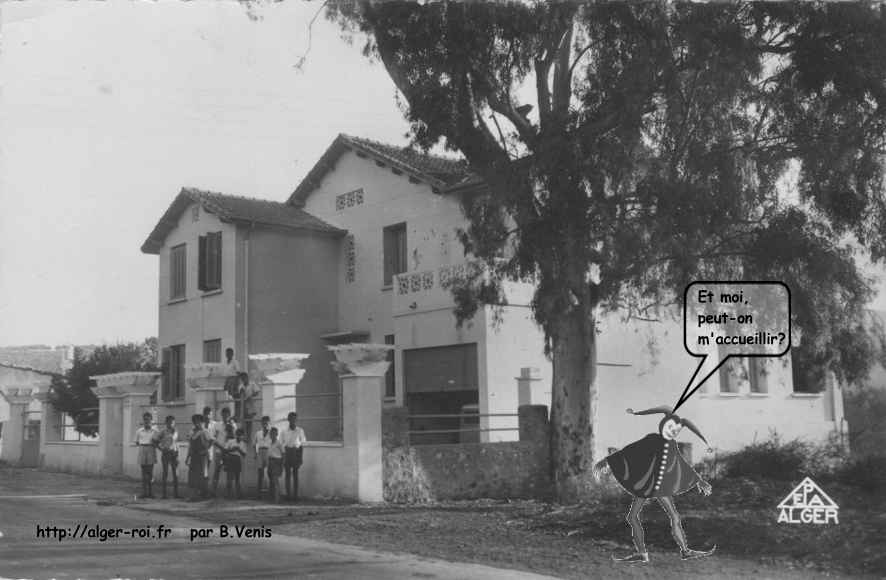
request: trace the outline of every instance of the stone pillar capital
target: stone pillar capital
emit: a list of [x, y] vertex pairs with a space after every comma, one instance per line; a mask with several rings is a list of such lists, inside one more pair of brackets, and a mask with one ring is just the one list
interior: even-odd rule
[[98, 396], [114, 396], [137, 395], [150, 396], [156, 389], [161, 373], [157, 372], [122, 372], [117, 373], [93, 376], [89, 379], [96, 380], [96, 386], [92, 391]]
[[41, 403], [41, 404], [46, 405], [49, 401], [49, 396], [50, 394], [48, 390], [46, 391], [41, 391], [33, 393], [33, 398]]
[[384, 377], [390, 364], [387, 359], [390, 352], [394, 349], [394, 345], [365, 343], [353, 343], [327, 347], [337, 359], [331, 363], [335, 371], [344, 376], [377, 377]]
[[258, 384], [272, 383], [277, 384], [297, 384], [302, 378], [305, 372], [302, 366], [304, 360], [308, 358], [310, 354], [298, 353], [264, 353], [260, 354], [249, 355], [249, 373], [251, 381]]
[[0, 388], [0, 393], [10, 405], [25, 405], [29, 403], [33, 400], [33, 395], [36, 390], [32, 387], [24, 387], [9, 386]]

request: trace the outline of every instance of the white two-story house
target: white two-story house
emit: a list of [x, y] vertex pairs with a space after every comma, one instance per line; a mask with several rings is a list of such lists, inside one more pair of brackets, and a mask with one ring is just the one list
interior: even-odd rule
[[[307, 417], [311, 439], [335, 438], [336, 426], [322, 418], [336, 415], [334, 399], [307, 395], [335, 394], [339, 387], [326, 346], [347, 341], [394, 344], [384, 395], [386, 405], [407, 407], [410, 414], [458, 415], [469, 409], [480, 413], [481, 440], [516, 440], [516, 416], [518, 401], [517, 377], [526, 366], [539, 369], [534, 401], [550, 405], [551, 362], [543, 356], [543, 334], [532, 319], [530, 285], [508, 284], [506, 306], [480, 308], [473, 319], [457, 328], [450, 289], [471, 263], [455, 232], [467, 226], [460, 199], [482, 185], [463, 162], [340, 134], [283, 204], [183, 188], [141, 249], [160, 256], [159, 340], [167, 370], [160, 398], [174, 408], [193, 400], [184, 385], [186, 365], [220, 361], [226, 348], [232, 346], [242, 367], [248, 354], [272, 352], [308, 352], [307, 371], [298, 388], [300, 416]], [[844, 426], [837, 386], [818, 394], [794, 393], [789, 355], [763, 363], [745, 361], [737, 379], [720, 372], [680, 410], [702, 427], [712, 446], [728, 450], [767, 437], [770, 427], [786, 435], [819, 439]], [[624, 323], [612, 315], [600, 321], [597, 416], [597, 455], [655, 429], [657, 421], [626, 416], [624, 408], [675, 404], [699, 361], [684, 351], [680, 323]], [[460, 420], [444, 418], [412, 422], [412, 429], [442, 430], [459, 427]], [[466, 440], [465, 435], [441, 433], [432, 436], [437, 442]]]

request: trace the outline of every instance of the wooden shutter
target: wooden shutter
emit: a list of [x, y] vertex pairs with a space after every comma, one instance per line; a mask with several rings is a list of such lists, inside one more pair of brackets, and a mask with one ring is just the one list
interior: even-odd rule
[[170, 362], [171, 352], [171, 348], [163, 348], [161, 351], [161, 371], [162, 375], [161, 392], [161, 398], [164, 402], [170, 399], [172, 374]]
[[222, 236], [221, 232], [216, 232], [208, 235], [208, 243], [209, 272], [207, 278], [207, 284], [210, 289], [217, 289], [221, 287], [221, 268], [222, 246]]
[[384, 245], [383, 250], [384, 267], [383, 280], [384, 285], [388, 285], [392, 284], [393, 274], [394, 270], [395, 240], [394, 232], [390, 228], [386, 228], [383, 233], [383, 241]]
[[207, 236], [199, 236], [198, 241], [198, 289], [204, 292], [207, 288]]
[[405, 224], [403, 224], [395, 230], [396, 250], [397, 262], [394, 269], [394, 274], [399, 274], [407, 271], [407, 259], [406, 228]]

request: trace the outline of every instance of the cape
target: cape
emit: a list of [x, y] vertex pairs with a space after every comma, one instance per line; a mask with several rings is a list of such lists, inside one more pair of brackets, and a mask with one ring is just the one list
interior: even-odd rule
[[608, 456], [606, 460], [614, 477], [628, 493], [640, 498], [665, 497], [682, 494], [696, 486], [700, 479], [689, 463], [679, 452], [676, 441], [666, 439], [659, 434], [653, 433]]

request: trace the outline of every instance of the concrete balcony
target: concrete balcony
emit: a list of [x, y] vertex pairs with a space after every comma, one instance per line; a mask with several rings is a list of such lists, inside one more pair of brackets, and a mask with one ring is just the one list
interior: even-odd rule
[[190, 365], [186, 366], [186, 383], [193, 389], [204, 389], [223, 390], [227, 376], [225, 366], [220, 363], [203, 363]]
[[296, 353], [266, 353], [249, 355], [249, 368], [250, 380], [258, 384], [270, 383], [283, 384], [297, 384], [303, 376], [306, 370], [302, 368], [303, 361], [308, 358], [310, 354]]

